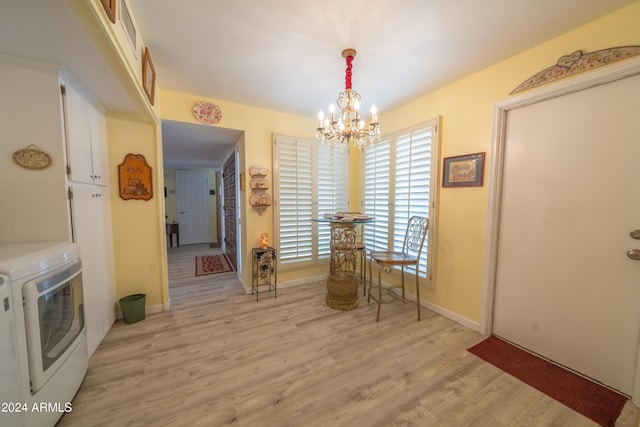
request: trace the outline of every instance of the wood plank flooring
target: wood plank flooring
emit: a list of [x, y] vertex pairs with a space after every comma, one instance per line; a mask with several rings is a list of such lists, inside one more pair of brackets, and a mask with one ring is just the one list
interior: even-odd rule
[[[482, 335], [423, 308], [423, 321], [415, 321], [415, 303], [398, 303], [382, 306], [381, 322], [375, 323], [375, 305], [362, 296], [357, 310], [337, 311], [325, 306], [325, 283], [319, 282], [278, 289], [278, 297], [261, 293], [259, 302], [245, 292], [233, 273], [195, 277], [195, 255], [221, 253], [220, 249], [200, 245], [169, 249], [169, 274], [172, 311], [148, 316], [145, 320], [129, 325], [117, 321], [91, 359], [87, 376], [73, 403], [73, 411], [64, 415], [57, 426], [359, 426], [596, 426], [593, 422], [465, 351], [483, 339]], [[637, 427], [640, 411], [628, 401], [617, 425]]]

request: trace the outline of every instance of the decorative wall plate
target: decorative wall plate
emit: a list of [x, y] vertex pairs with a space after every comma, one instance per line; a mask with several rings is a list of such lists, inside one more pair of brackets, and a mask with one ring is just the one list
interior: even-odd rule
[[201, 123], [213, 125], [219, 123], [222, 117], [222, 113], [219, 106], [207, 101], [199, 101], [194, 104], [193, 110], [193, 114], [196, 120]]
[[50, 166], [53, 162], [51, 156], [34, 145], [31, 145], [27, 147], [13, 152], [13, 160], [20, 166], [27, 169], [44, 169]]

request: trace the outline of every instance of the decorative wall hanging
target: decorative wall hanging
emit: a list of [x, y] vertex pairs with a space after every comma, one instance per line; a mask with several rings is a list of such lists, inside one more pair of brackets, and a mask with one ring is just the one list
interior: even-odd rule
[[537, 73], [529, 78], [513, 90], [510, 94], [514, 94], [546, 84], [561, 79], [625, 59], [638, 55], [640, 55], [640, 46], [628, 46], [624, 47], [617, 47], [600, 50], [586, 54], [579, 50], [559, 58], [556, 64]]
[[125, 157], [124, 161], [118, 166], [119, 190], [120, 197], [125, 200], [138, 199], [145, 200], [149, 200], [153, 197], [152, 178], [152, 169], [147, 163], [143, 155], [139, 154], [133, 154], [129, 153]]
[[266, 177], [269, 170], [263, 166], [251, 166], [249, 169], [249, 173], [252, 178], [250, 183], [250, 187], [254, 194], [251, 195], [249, 201], [250, 205], [254, 207], [258, 212], [261, 216], [266, 208], [271, 205], [271, 196], [265, 192], [269, 189], [269, 183]]
[[18, 150], [13, 153], [13, 159], [15, 163], [24, 168], [33, 170], [44, 169], [50, 166], [53, 162], [53, 160], [49, 154], [43, 151], [35, 145], [29, 145], [28, 147]]
[[211, 125], [218, 124], [222, 118], [222, 114], [221, 110], [219, 106], [207, 101], [199, 101], [194, 104], [193, 110], [193, 114], [196, 120], [201, 123]]
[[148, 47], [145, 47], [143, 52], [142, 69], [142, 81], [144, 90], [151, 104], [154, 105], [155, 92], [156, 80], [156, 73], [155, 69]]
[[115, 24], [116, 20], [116, 6], [117, 0], [101, 0], [102, 5], [110, 21]]
[[443, 165], [443, 187], [481, 187], [483, 183], [485, 152], [444, 158]]

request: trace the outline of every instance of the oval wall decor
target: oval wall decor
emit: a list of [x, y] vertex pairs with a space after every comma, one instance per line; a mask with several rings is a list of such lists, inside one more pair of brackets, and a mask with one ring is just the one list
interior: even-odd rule
[[199, 101], [194, 104], [193, 110], [193, 114], [196, 120], [201, 123], [213, 125], [219, 123], [222, 117], [222, 113], [219, 106], [207, 101]]
[[27, 147], [13, 152], [13, 160], [20, 166], [27, 169], [44, 169], [50, 166], [53, 162], [51, 156], [34, 145], [31, 145]]

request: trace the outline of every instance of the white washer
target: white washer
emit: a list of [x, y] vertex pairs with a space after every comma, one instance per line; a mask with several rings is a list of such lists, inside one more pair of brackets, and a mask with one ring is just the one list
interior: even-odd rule
[[[10, 291], [13, 310], [13, 329], [15, 336], [17, 363], [14, 370], [17, 374], [19, 396], [15, 403], [22, 404], [19, 414], [15, 407], [11, 414], [23, 423], [4, 424], [4, 418], [0, 418], [0, 425], [13, 425], [29, 427], [53, 427], [61, 416], [72, 409], [72, 400], [79, 388], [88, 369], [88, 358], [82, 289], [80, 250], [78, 244], [67, 242], [49, 242], [6, 245], [0, 245], [0, 272], [10, 283]], [[74, 338], [51, 339], [65, 331]], [[32, 388], [34, 380], [39, 383], [37, 389]], [[4, 302], [0, 298], [0, 308]]]
[[[23, 425], [23, 416], [16, 406], [18, 402], [22, 402], [22, 391], [20, 385], [20, 379], [18, 373], [18, 356], [16, 336], [15, 318], [14, 313], [16, 309], [13, 302], [9, 278], [0, 274], [0, 404], [2, 404], [2, 408], [0, 408], [0, 425], [5, 426], [19, 426]], [[21, 305], [16, 308], [21, 310]]]

